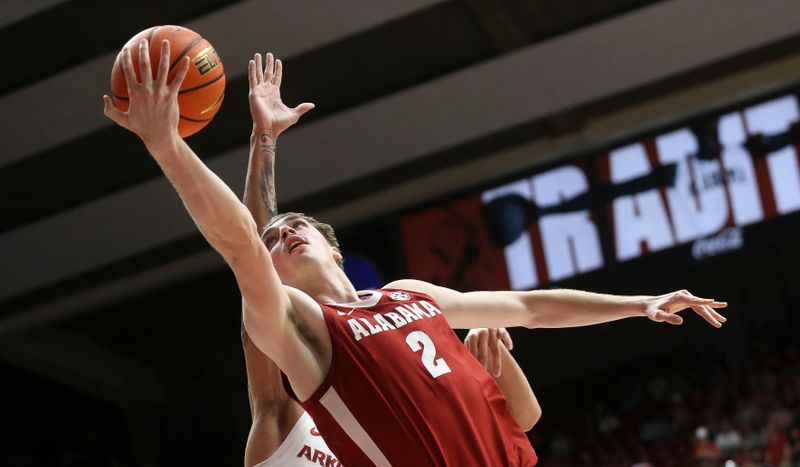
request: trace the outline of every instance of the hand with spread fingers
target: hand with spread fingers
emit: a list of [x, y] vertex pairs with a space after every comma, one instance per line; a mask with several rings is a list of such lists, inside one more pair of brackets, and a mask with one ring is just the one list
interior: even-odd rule
[[653, 321], [660, 322], [666, 322], [675, 325], [679, 325], [683, 323], [683, 318], [676, 313], [685, 309], [690, 308], [714, 327], [719, 328], [728, 320], [715, 309], [727, 307], [727, 303], [695, 296], [685, 289], [679, 291], [653, 297], [649, 297], [646, 302], [645, 315]]
[[471, 353], [475, 356], [491, 375], [498, 377], [502, 374], [501, 344], [510, 350], [513, 348], [513, 343], [509, 334], [505, 328], [478, 328], [470, 330], [464, 342]]
[[249, 61], [248, 69], [249, 87], [249, 101], [251, 114], [254, 124], [254, 130], [260, 132], [269, 132], [275, 140], [277, 136], [297, 122], [302, 115], [315, 107], [313, 103], [303, 103], [294, 108], [289, 108], [282, 102], [280, 93], [283, 71], [283, 66], [281, 60], [275, 59], [272, 53], [266, 53], [266, 64], [262, 66], [262, 54], [256, 53], [253, 59]]
[[149, 148], [158, 145], [167, 144], [175, 138], [180, 138], [178, 134], [179, 110], [177, 99], [178, 92], [189, 68], [189, 57], [184, 57], [179, 65], [175, 76], [171, 82], [167, 83], [169, 68], [170, 46], [169, 41], [164, 40], [161, 45], [161, 56], [155, 80], [152, 75], [148, 40], [142, 40], [138, 47], [140, 74], [141, 78], [137, 79], [131, 56], [132, 51], [127, 48], [123, 49], [121, 62], [126, 79], [129, 102], [128, 112], [122, 112], [114, 106], [110, 97], [104, 94], [104, 112], [106, 116], [121, 126], [137, 134]]

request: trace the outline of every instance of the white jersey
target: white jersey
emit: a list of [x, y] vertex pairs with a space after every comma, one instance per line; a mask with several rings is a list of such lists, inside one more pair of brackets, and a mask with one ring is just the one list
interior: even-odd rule
[[331, 452], [317, 430], [313, 420], [308, 413], [304, 412], [286, 438], [272, 455], [267, 459], [253, 467], [307, 467], [311, 466], [336, 467], [342, 467], [342, 465]]

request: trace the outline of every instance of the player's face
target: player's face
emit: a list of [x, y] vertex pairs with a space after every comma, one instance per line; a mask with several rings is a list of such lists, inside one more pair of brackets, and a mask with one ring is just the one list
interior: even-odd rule
[[291, 284], [297, 282], [292, 279], [312, 264], [330, 260], [335, 263], [338, 253], [327, 241], [324, 235], [303, 218], [296, 217], [281, 220], [269, 228], [263, 237], [263, 241], [270, 253], [275, 268], [284, 283]]

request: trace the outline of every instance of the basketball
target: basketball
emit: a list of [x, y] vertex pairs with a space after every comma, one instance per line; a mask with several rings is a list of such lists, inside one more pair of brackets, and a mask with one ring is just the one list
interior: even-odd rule
[[[141, 78], [140, 73], [138, 47], [142, 39], [148, 39], [152, 74], [155, 79], [160, 58], [161, 43], [166, 38], [170, 43], [170, 65], [167, 83], [171, 82], [176, 73], [180, 60], [185, 56], [190, 56], [191, 64], [179, 91], [178, 100], [180, 112], [179, 135], [184, 138], [198, 132], [210, 122], [219, 109], [223, 100], [226, 82], [223, 65], [214, 47], [199, 34], [189, 29], [178, 26], [165, 25], [148, 28], [132, 37], [124, 46], [131, 50], [131, 57], [137, 77]], [[127, 111], [129, 104], [126, 81], [122, 67], [121, 54], [115, 61], [111, 75], [112, 99], [116, 107], [122, 111]]]

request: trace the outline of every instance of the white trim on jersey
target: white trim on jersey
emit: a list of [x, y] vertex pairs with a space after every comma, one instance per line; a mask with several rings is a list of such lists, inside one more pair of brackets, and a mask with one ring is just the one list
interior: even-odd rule
[[330, 387], [319, 400], [320, 404], [329, 412], [350, 438], [365, 454], [377, 467], [390, 467], [391, 465], [379, 448], [360, 424], [333, 387]]
[[316, 436], [311, 434], [311, 430], [315, 428], [315, 424], [313, 420], [307, 412], [303, 412], [297, 422], [284, 440], [270, 457], [254, 466], [255, 467], [306, 467], [312, 462], [316, 465], [316, 462], [308, 460], [304, 457], [298, 457], [298, 453], [302, 452], [303, 446], [308, 446], [313, 449], [324, 452], [327, 455], [332, 456], [330, 449], [327, 446], [321, 436]]
[[[377, 304], [381, 297], [382, 297], [382, 293], [378, 291], [359, 291], [358, 294], [360, 298], [363, 294], [366, 298], [361, 299], [356, 302], [342, 304], [336, 303], [331, 303], [325, 304], [331, 306], [354, 308], [360, 308], [371, 307]], [[366, 297], [369, 293], [370, 297]]]

